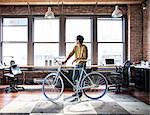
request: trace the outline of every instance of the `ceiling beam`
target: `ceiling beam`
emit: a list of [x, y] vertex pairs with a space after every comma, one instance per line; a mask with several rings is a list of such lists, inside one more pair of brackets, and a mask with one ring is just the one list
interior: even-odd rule
[[62, 4], [62, 1], [63, 1], [63, 4], [69, 5], [73, 4], [74, 5], [81, 5], [79, 4], [83, 5], [81, 4], [85, 5], [96, 4], [96, 3], [100, 5], [104, 5], [119, 4], [141, 4], [143, 1], [144, 0], [0, 0], [0, 5], [27, 5], [27, 1], [30, 5], [48, 5], [50, 4], [55, 5]]

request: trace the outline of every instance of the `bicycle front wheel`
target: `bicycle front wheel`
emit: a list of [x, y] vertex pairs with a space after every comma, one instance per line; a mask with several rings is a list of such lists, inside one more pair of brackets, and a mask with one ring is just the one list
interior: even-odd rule
[[55, 73], [50, 73], [52, 74], [48, 74], [45, 78], [42, 85], [42, 91], [45, 97], [50, 100], [53, 101], [57, 100], [62, 95], [64, 88], [64, 84], [62, 78]]
[[105, 94], [107, 90], [108, 84], [106, 78], [101, 74], [96, 72], [92, 72], [88, 74], [83, 78], [83, 79], [81, 84], [83, 92], [85, 95], [86, 96], [89, 98], [94, 99], [98, 99], [105, 95]]

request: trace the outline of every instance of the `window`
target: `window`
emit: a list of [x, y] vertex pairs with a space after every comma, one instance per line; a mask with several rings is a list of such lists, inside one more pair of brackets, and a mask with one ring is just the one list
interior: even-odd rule
[[[84, 43], [88, 48], [88, 60], [91, 60], [91, 19], [85, 18], [67, 18], [66, 21], [66, 55], [70, 54], [69, 53], [73, 48], [75, 44], [77, 35], [82, 35], [84, 38]], [[67, 65], [71, 65], [71, 64], [74, 59], [74, 57], [70, 59], [67, 63]], [[89, 64], [91, 64], [91, 62], [86, 63]]]
[[[59, 54], [63, 56], [65, 51], [67, 57], [73, 48], [75, 44], [77, 35], [82, 35], [84, 38], [84, 43], [88, 48], [88, 61], [87, 65], [91, 65], [91, 59], [95, 65], [105, 64], [105, 59], [114, 59], [115, 63], [119, 65], [123, 63], [125, 50], [124, 45], [125, 47], [124, 32], [124, 18], [97, 18], [97, 23], [94, 18], [83, 16], [85, 17], [77, 16], [69, 16], [62, 20], [67, 22], [60, 24], [60, 18], [51, 19], [37, 18], [35, 16], [34, 21], [29, 21], [29, 23], [33, 23], [33, 31], [28, 32], [28, 18], [1, 18], [2, 25], [0, 51], [0, 57], [2, 54], [2, 59], [8, 66], [12, 58], [18, 64], [22, 65], [26, 65], [27, 63], [36, 65], [45, 66], [47, 61], [49, 65], [55, 65], [53, 62], [53, 57], [60, 57]], [[72, 65], [72, 61], [75, 60], [73, 56], [67, 63], [67, 65]], [[33, 33], [33, 38], [29, 37], [30, 40], [28, 42], [28, 33], [30, 37]], [[60, 39], [60, 34], [64, 35], [61, 40]], [[98, 56], [98, 60], [92, 60], [96, 58], [97, 54]], [[62, 25], [65, 30], [60, 30]], [[34, 52], [28, 55], [27, 51], [32, 51], [28, 53]], [[97, 32], [93, 33], [93, 29], [97, 31]], [[94, 49], [92, 47], [94, 43]], [[59, 51], [60, 48], [62, 52]], [[60, 41], [63, 41], [61, 44]], [[97, 37], [95, 34], [97, 33]], [[94, 25], [97, 24], [97, 26]]]
[[123, 27], [122, 18], [98, 18], [97, 26], [98, 30], [97, 28], [98, 38], [98, 64], [105, 64], [105, 59], [108, 58], [106, 59], [110, 58], [115, 60], [115, 64], [119, 64], [119, 65], [123, 63], [123, 44], [124, 46], [122, 33], [123, 31]]
[[35, 17], [34, 24], [34, 65], [43, 65], [44, 67], [46, 59], [48, 62], [54, 58], [52, 57], [58, 57], [59, 55], [59, 19], [55, 18], [56, 19], [36, 19]]
[[7, 64], [5, 65], [9, 65], [10, 64], [10, 60], [13, 60], [17, 63], [15, 64], [26, 65], [27, 63], [27, 46], [28, 32], [27, 34], [28, 30], [28, 22], [27, 18], [3, 18], [3, 34], [2, 45], [3, 45], [2, 49], [3, 55], [2, 53], [3, 57], [3, 62]]
[[34, 42], [58, 42], [59, 40], [59, 19], [48, 19], [50, 20], [46, 19], [40, 19], [42, 20], [38, 19], [35, 19], [34, 24], [34, 29], [35, 33], [34, 38]]

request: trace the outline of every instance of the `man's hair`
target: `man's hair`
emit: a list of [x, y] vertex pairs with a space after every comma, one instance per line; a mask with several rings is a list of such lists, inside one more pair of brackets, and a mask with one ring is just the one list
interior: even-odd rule
[[80, 43], [83, 43], [84, 39], [83, 36], [79, 35], [77, 37], [77, 41], [78, 39]]

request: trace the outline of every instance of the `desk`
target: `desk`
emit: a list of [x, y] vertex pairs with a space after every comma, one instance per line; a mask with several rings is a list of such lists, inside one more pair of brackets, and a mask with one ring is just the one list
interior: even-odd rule
[[[56, 69], [60, 66], [41, 66], [27, 65], [21, 65], [20, 68], [23, 69], [23, 68], [31, 70], [47, 70]], [[103, 66], [95, 65], [89, 65], [85, 67], [88, 69], [114, 69], [112, 70], [116, 69], [117, 66], [115, 65], [107, 65]], [[62, 68], [68, 69], [72, 69], [75, 67], [73, 66], [62, 66]]]
[[7, 69], [10, 67], [8, 66], [0, 66], [0, 70]]
[[5, 79], [3, 75], [4, 74], [4, 70], [9, 68], [9, 66], [0, 66], [0, 85], [2, 85], [6, 83]]
[[[22, 77], [18, 79], [20, 79], [20, 82], [27, 83], [31, 84], [33, 83], [33, 79], [36, 78], [43, 78], [49, 73], [57, 71], [57, 68], [60, 66], [42, 66], [26, 65], [19, 65], [19, 66], [21, 69], [23, 73], [23, 79]], [[95, 71], [100, 72], [106, 75], [104, 76], [107, 76], [107, 72], [109, 74], [110, 72], [115, 71], [116, 67], [117, 66], [108, 65], [110, 66], [105, 65], [107, 66], [91, 65], [89, 67], [89, 64], [86, 68], [89, 70]], [[70, 72], [72, 71], [74, 66], [63, 66], [63, 68], [69, 70]], [[4, 67], [0, 67], [0, 69], [4, 71], [8, 69], [10, 67], [8, 66], [2, 66]], [[3, 78], [3, 75], [2, 76]]]
[[149, 92], [150, 88], [149, 90], [150, 84], [149, 85], [150, 82], [150, 78], [149, 80], [150, 76], [150, 67], [146, 66], [144, 66], [136, 65], [138, 66], [134, 66], [134, 74], [133, 74], [135, 78], [135, 87], [142, 90]]

